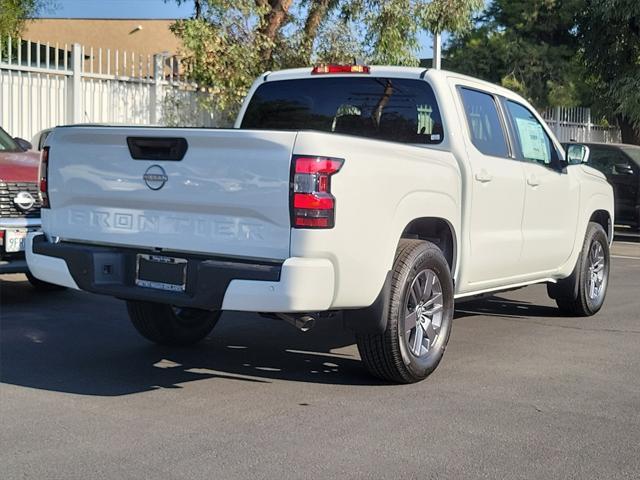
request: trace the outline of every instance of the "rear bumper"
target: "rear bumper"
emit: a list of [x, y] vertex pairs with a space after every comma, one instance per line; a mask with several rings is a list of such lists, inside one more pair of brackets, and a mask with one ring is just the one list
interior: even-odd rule
[[147, 253], [133, 249], [61, 242], [51, 244], [43, 234], [31, 234], [27, 242], [27, 261], [33, 275], [46, 282], [129, 300], [147, 301], [214, 310], [229, 310], [267, 312], [296, 312], [319, 311], [329, 309], [333, 298], [334, 276], [332, 263], [325, 259], [289, 258], [282, 263], [266, 262], [262, 263], [226, 258], [210, 258], [180, 253], [163, 252], [162, 255], [175, 256], [188, 259], [186, 292], [176, 292], [140, 287], [135, 284], [137, 253]]

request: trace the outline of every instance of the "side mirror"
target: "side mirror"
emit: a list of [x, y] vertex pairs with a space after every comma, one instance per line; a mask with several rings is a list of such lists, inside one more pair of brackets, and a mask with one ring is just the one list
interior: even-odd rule
[[33, 148], [31, 143], [28, 141], [24, 139], [15, 136], [14, 140], [18, 145], [21, 149], [25, 151], [30, 150]]
[[631, 165], [627, 163], [622, 163], [620, 164], [615, 164], [614, 169], [614, 174], [621, 175], [633, 175], [634, 171]]
[[590, 149], [586, 145], [578, 144], [569, 144], [566, 150], [566, 159], [568, 164], [571, 165], [586, 163], [588, 162], [590, 154]]

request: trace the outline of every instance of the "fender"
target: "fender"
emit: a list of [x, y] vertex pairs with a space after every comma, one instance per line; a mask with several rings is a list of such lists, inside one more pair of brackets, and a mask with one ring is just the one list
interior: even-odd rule
[[557, 278], [565, 278], [570, 276], [574, 269], [581, 251], [589, 222], [593, 214], [598, 210], [602, 210], [608, 213], [611, 220], [609, 230], [606, 232], [611, 245], [613, 238], [614, 208], [612, 196], [604, 193], [596, 193], [591, 195], [582, 202], [584, 207], [579, 210], [584, 213], [579, 219], [572, 253], [568, 260], [559, 268]]
[[[460, 202], [455, 199], [460, 197], [459, 192], [419, 191], [421, 192], [412, 192], [401, 199], [396, 209], [392, 223], [388, 252], [385, 260], [388, 271], [392, 269], [395, 252], [400, 239], [405, 228], [414, 220], [420, 218], [434, 218], [441, 219], [448, 223], [454, 236], [454, 261], [452, 275], [455, 280], [460, 260], [460, 241], [461, 209]], [[456, 186], [456, 191], [461, 187]]]
[[454, 279], [460, 257], [456, 254], [460, 247], [459, 243], [460, 209], [452, 196], [443, 192], [427, 191], [411, 192], [401, 200], [396, 209], [387, 240], [384, 262], [380, 262], [380, 269], [384, 268], [379, 289], [371, 299], [370, 306], [365, 308], [349, 310], [344, 310], [343, 315], [345, 327], [363, 334], [372, 334], [379, 333], [385, 330], [390, 292], [393, 263], [397, 246], [406, 227], [414, 220], [421, 218], [431, 218], [444, 220], [452, 230], [454, 245], [454, 258], [453, 273]]

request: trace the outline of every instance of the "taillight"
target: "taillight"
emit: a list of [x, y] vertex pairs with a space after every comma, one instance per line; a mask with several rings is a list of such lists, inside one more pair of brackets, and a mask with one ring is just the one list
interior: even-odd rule
[[331, 65], [319, 65], [313, 68], [311, 74], [320, 74], [343, 73], [359, 73], [370, 74], [370, 67], [362, 65], [337, 65], [333, 64]]
[[41, 156], [39, 174], [39, 188], [41, 204], [42, 208], [48, 208], [50, 207], [48, 191], [48, 174], [49, 152], [49, 147], [44, 147], [42, 151]]
[[292, 170], [292, 203], [291, 208], [292, 224], [293, 228], [333, 228], [335, 224], [335, 198], [331, 193], [331, 176], [339, 171], [345, 161], [341, 159], [324, 157], [294, 156]]

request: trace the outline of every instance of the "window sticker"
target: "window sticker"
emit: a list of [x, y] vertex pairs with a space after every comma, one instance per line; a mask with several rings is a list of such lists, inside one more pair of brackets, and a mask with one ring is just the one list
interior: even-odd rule
[[546, 164], [550, 163], [550, 154], [545, 132], [541, 125], [536, 121], [523, 118], [515, 118], [521, 141], [523, 157], [527, 159], [544, 162]]

